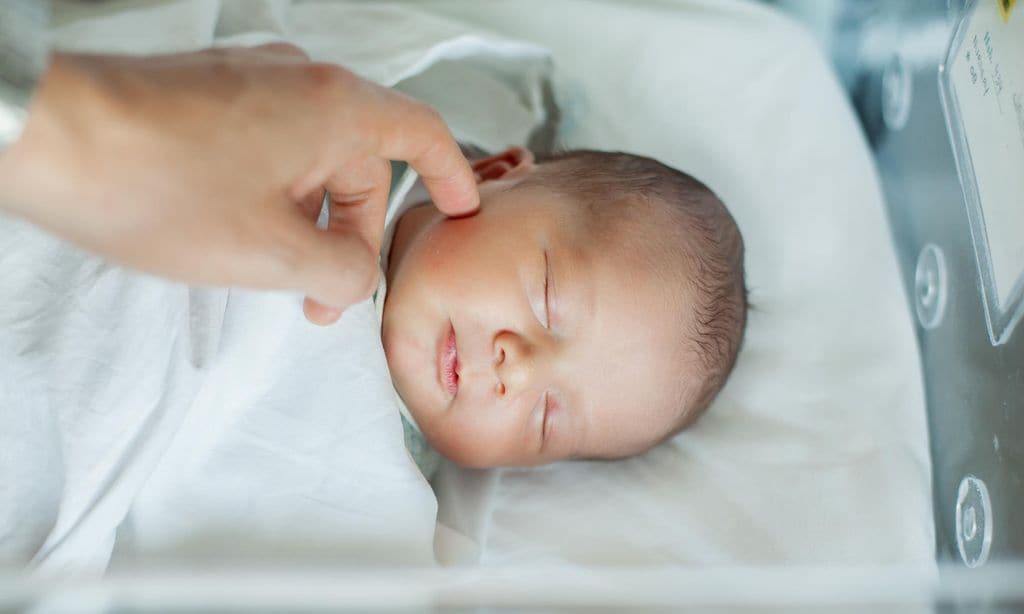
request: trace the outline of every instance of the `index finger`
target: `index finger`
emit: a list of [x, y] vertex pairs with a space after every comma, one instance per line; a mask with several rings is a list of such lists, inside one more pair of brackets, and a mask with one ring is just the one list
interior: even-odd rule
[[406, 161], [419, 175], [438, 209], [449, 215], [463, 215], [475, 212], [479, 206], [479, 192], [470, 166], [440, 114], [430, 106], [416, 101], [396, 91], [374, 85], [377, 95], [372, 97], [371, 106], [364, 108], [367, 116], [363, 125], [369, 127], [375, 137], [375, 149], [372, 153], [386, 159]]

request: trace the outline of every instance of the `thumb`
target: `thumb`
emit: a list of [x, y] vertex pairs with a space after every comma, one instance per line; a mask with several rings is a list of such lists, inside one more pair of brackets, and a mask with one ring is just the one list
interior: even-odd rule
[[313, 299], [307, 296], [304, 300], [303, 307], [303, 312], [308, 321], [316, 325], [323, 326], [333, 325], [341, 316], [344, 310], [324, 305]]
[[350, 229], [340, 228], [321, 230], [311, 226], [304, 226], [302, 239], [306, 247], [301, 260], [295, 268], [298, 277], [293, 283], [307, 295], [304, 310], [308, 319], [315, 324], [327, 325], [335, 321], [348, 306], [369, 298], [377, 287], [379, 270], [378, 265], [378, 253], [357, 233]]

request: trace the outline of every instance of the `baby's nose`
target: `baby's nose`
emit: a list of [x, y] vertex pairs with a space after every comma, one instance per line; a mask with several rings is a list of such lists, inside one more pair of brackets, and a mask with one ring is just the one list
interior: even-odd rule
[[495, 370], [498, 378], [497, 391], [500, 396], [515, 397], [530, 386], [535, 371], [536, 353], [528, 341], [518, 334], [510, 331], [504, 331], [496, 335], [494, 342], [494, 352]]

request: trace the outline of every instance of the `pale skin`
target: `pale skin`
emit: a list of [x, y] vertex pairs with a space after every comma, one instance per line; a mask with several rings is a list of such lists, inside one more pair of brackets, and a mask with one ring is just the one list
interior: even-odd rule
[[[305, 313], [315, 323], [328, 324], [338, 319], [347, 306], [368, 298], [376, 287], [391, 160], [407, 160], [423, 177], [438, 209], [448, 216], [475, 212], [479, 199], [471, 170], [443, 121], [432, 108], [364, 80], [341, 67], [311, 62], [300, 49], [282, 43], [247, 49], [221, 49], [154, 57], [54, 54], [31, 103], [27, 125], [20, 140], [0, 153], [0, 207], [103, 257], [130, 267], [190, 284], [295, 290], [306, 294]], [[325, 232], [314, 227], [325, 189], [331, 195], [330, 226]]]
[[[581, 219], [586, 209], [573, 199], [538, 186], [520, 187], [522, 179], [541, 170], [528, 151], [516, 148], [473, 164], [481, 196], [481, 210], [473, 216], [449, 220], [427, 205], [410, 210], [398, 223], [387, 274], [389, 285], [383, 320], [383, 342], [395, 385], [431, 444], [451, 460], [472, 467], [542, 464], [568, 458], [611, 458], [641, 452], [668, 434], [679, 416], [688, 368], [680, 349], [686, 297], [666, 286], [624, 242], [596, 238]], [[458, 387], [454, 394], [444, 386], [438, 372], [438, 347], [449, 330], [454, 330], [458, 357]]]

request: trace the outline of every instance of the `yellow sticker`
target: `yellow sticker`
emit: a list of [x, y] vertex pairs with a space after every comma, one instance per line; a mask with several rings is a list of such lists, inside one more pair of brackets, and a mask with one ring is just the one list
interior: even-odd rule
[[1010, 15], [1014, 8], [1016, 4], [1017, 0], [996, 0], [1004, 23], [1008, 23]]

